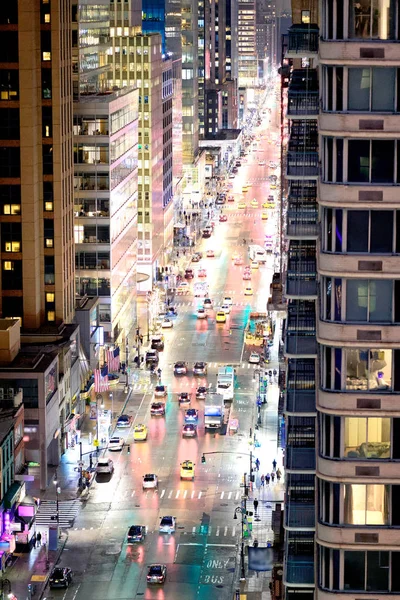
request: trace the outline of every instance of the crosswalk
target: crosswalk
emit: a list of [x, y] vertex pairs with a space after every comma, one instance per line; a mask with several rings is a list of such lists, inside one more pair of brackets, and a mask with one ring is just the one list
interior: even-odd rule
[[[58, 501], [58, 522], [61, 528], [71, 528], [75, 519], [77, 516], [81, 506], [81, 502], [78, 500], [73, 500], [69, 501]], [[42, 500], [36, 515], [36, 522], [37, 526], [48, 526], [57, 524], [57, 505], [56, 501]]]
[[210, 492], [206, 490], [170, 489], [166, 488], [158, 488], [160, 489], [142, 490], [125, 490], [119, 493], [118, 501], [125, 501], [129, 499], [138, 500], [138, 499], [142, 500], [146, 498], [151, 499], [158, 498], [161, 500], [175, 500], [180, 501], [185, 500], [189, 502], [210, 499], [236, 502], [240, 501], [243, 495], [243, 491], [224, 491]]
[[[227, 537], [234, 538], [240, 535], [241, 531], [241, 526], [215, 526], [211, 525], [203, 526], [194, 526], [188, 531], [181, 531], [181, 534], [186, 535], [204, 535], [208, 537]], [[95, 530], [100, 528], [107, 531], [120, 529], [120, 526], [101, 525], [100, 527], [91, 526], [87, 527], [74, 527], [73, 531], [88, 531]], [[147, 533], [152, 533], [151, 531]]]

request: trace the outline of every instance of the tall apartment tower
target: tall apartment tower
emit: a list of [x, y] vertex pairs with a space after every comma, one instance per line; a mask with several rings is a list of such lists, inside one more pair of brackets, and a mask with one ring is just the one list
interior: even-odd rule
[[[156, 280], [158, 270], [163, 263], [164, 231], [164, 164], [163, 155], [165, 151], [164, 144], [163, 102], [162, 97], [164, 89], [163, 82], [164, 77], [163, 72], [162, 39], [158, 33], [143, 35], [137, 35], [134, 39], [135, 54], [134, 61], [137, 83], [139, 91], [139, 121], [138, 138], [139, 142], [138, 163], [138, 261], [141, 272], [148, 276], [148, 291], [152, 290], [152, 282]], [[172, 98], [171, 96], [171, 113], [169, 117], [172, 121]], [[170, 79], [170, 91], [172, 97], [172, 81]], [[169, 124], [168, 132], [173, 136]]]
[[[311, 33], [310, 25], [303, 25], [293, 9], [294, 23], [289, 31], [286, 55], [283, 59], [282, 86], [287, 86], [287, 68], [284, 63], [291, 63], [291, 75], [287, 91], [287, 102], [282, 102], [282, 111], [286, 109], [287, 127], [289, 135], [286, 162], [287, 209], [286, 242], [288, 247], [285, 292], [287, 303], [286, 336], [285, 345], [286, 373], [285, 419], [286, 423], [285, 481], [284, 558], [284, 568], [285, 600], [292, 600], [300, 596], [304, 600], [313, 600], [315, 584], [315, 518], [317, 427], [316, 401], [317, 363], [317, 347], [316, 330], [318, 286], [317, 279], [317, 244], [318, 230], [317, 185], [319, 176], [318, 127], [317, 121], [319, 106], [317, 67], [318, 31]], [[312, 17], [316, 22], [317, 14], [315, 8]], [[286, 93], [283, 88], [283, 99]]]
[[45, 324], [54, 325], [72, 321], [74, 310], [73, 195], [71, 9], [70, 0], [33, 0], [29, 2], [2, 2], [0, 8], [0, 120], [1, 124], [0, 143], [0, 222], [2, 258], [1, 262], [0, 311], [2, 317], [20, 317], [24, 329], [34, 330]]
[[76, 293], [80, 296], [100, 296], [99, 313], [106, 343], [119, 345], [123, 353], [128, 350], [128, 336], [136, 327], [137, 206], [138, 188], [137, 154], [138, 150], [138, 90], [132, 85], [134, 70], [126, 60], [128, 54], [131, 61], [131, 39], [128, 26], [122, 45], [121, 57], [116, 57], [108, 51], [113, 40], [110, 36], [119, 20], [108, 0], [83, 0], [78, 3], [74, 0], [75, 7], [73, 28], [74, 34], [74, 156], [75, 170], [74, 191], [75, 215]]
[[320, 300], [317, 327], [320, 363], [317, 402], [319, 437], [317, 456], [318, 504], [316, 537], [318, 562], [316, 586], [318, 598], [393, 598], [400, 593], [400, 558], [398, 528], [400, 524], [400, 341], [398, 325], [400, 321], [400, 219], [398, 190], [400, 182], [400, 103], [399, 88], [400, 48], [400, 5], [396, 0], [341, 2], [322, 1], [319, 50], [321, 101], [319, 120], [321, 178], [318, 197], [321, 219], [321, 237], [318, 256]]
[[[286, 553], [284, 573], [287, 597], [294, 592], [324, 600], [398, 597], [400, 590], [400, 558], [398, 528], [400, 524], [400, 339], [397, 326], [400, 321], [400, 285], [399, 281], [400, 223], [398, 204], [400, 133], [399, 66], [400, 15], [398, 2], [345, 1], [322, 0], [318, 31], [314, 4], [292, 2], [294, 23], [289, 31], [287, 57], [294, 61], [288, 96], [288, 113], [292, 121], [288, 158], [288, 175], [295, 165], [293, 125], [307, 121], [308, 132], [301, 148], [304, 181], [310, 181], [310, 173], [318, 174], [319, 233], [317, 249], [318, 279], [318, 311], [306, 320], [299, 315], [293, 323], [298, 349], [316, 341], [307, 377], [290, 379], [290, 355], [288, 361], [286, 415], [288, 426], [286, 516]], [[297, 464], [298, 475], [309, 480], [311, 490], [314, 455], [316, 477], [315, 514], [310, 499], [296, 506], [289, 481], [293, 476], [293, 439], [304, 440]], [[316, 224], [302, 193], [300, 205], [293, 213], [292, 184], [290, 180], [288, 235], [296, 222], [302, 245]], [[297, 264], [299, 285], [310, 287], [314, 279], [313, 263]], [[309, 71], [319, 59], [319, 96], [310, 73], [298, 80], [298, 58]], [[312, 124], [318, 112], [319, 153], [310, 145]], [[313, 388], [316, 392], [317, 436], [314, 432]], [[291, 434], [292, 418], [303, 420]], [[287, 349], [291, 339], [289, 311], [287, 333]], [[315, 546], [312, 542], [314, 513], [315, 517]], [[315, 450], [310, 446], [315, 435]]]
[[256, 84], [257, 76], [257, 60], [256, 37], [256, 0], [238, 0], [238, 73], [239, 87], [252, 87]]

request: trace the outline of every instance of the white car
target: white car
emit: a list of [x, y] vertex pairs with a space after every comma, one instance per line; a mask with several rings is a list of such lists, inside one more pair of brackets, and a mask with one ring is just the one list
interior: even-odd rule
[[157, 475], [153, 474], [145, 474], [142, 479], [142, 485], [143, 489], [153, 489], [158, 487], [158, 479]]
[[258, 162], [259, 167], [260, 166], [264, 166], [266, 165], [266, 161], [264, 160], [262, 160]]
[[171, 328], [173, 327], [173, 323], [171, 319], [167, 318], [166, 318], [162, 321], [161, 326], [163, 328]]
[[175, 517], [171, 516], [163, 516], [160, 521], [159, 532], [162, 533], [174, 533], [176, 529], [176, 521]]
[[124, 443], [124, 439], [116, 436], [112, 437], [111, 437], [108, 443], [108, 450], [111, 451], [120, 451], [123, 449]]
[[227, 305], [232, 306], [233, 302], [232, 298], [230, 297], [224, 297], [223, 301], [223, 305]]
[[230, 314], [231, 309], [231, 305], [227, 304], [222, 304], [220, 310], [226, 314]]
[[254, 352], [252, 352], [249, 357], [248, 362], [251, 364], [259, 364], [260, 362], [260, 356], [258, 353]]
[[157, 385], [154, 390], [154, 397], [165, 397], [167, 394], [167, 390], [165, 385], [160, 385], [162, 384], [158, 385]]
[[203, 308], [199, 308], [197, 311], [197, 319], [205, 319], [207, 318], [207, 314], [205, 309]]
[[102, 457], [103, 458], [99, 458], [96, 467], [96, 473], [99, 474], [112, 474], [114, 470], [114, 465], [112, 460], [111, 459]]

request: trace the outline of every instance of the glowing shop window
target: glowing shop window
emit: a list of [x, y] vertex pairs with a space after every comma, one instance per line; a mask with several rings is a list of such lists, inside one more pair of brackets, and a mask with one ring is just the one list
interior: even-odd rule
[[55, 294], [52, 292], [47, 292], [46, 295], [46, 302], [50, 303], [54, 303], [55, 299]]

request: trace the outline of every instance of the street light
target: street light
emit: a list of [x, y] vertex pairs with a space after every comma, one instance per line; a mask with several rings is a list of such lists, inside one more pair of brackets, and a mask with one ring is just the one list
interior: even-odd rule
[[58, 486], [57, 473], [57, 469], [56, 469], [53, 482], [55, 486], [56, 494], [56, 513], [57, 527], [59, 527], [59, 495], [61, 491], [60, 487]]
[[[246, 579], [245, 573], [244, 552], [244, 520], [246, 513], [246, 508], [237, 507], [234, 512], [234, 519], [237, 520], [237, 514], [241, 513], [241, 547], [240, 560], [241, 564], [240, 568], [241, 570], [240, 577], [240, 581], [245, 581]], [[244, 502], [246, 503], [246, 499]]]

